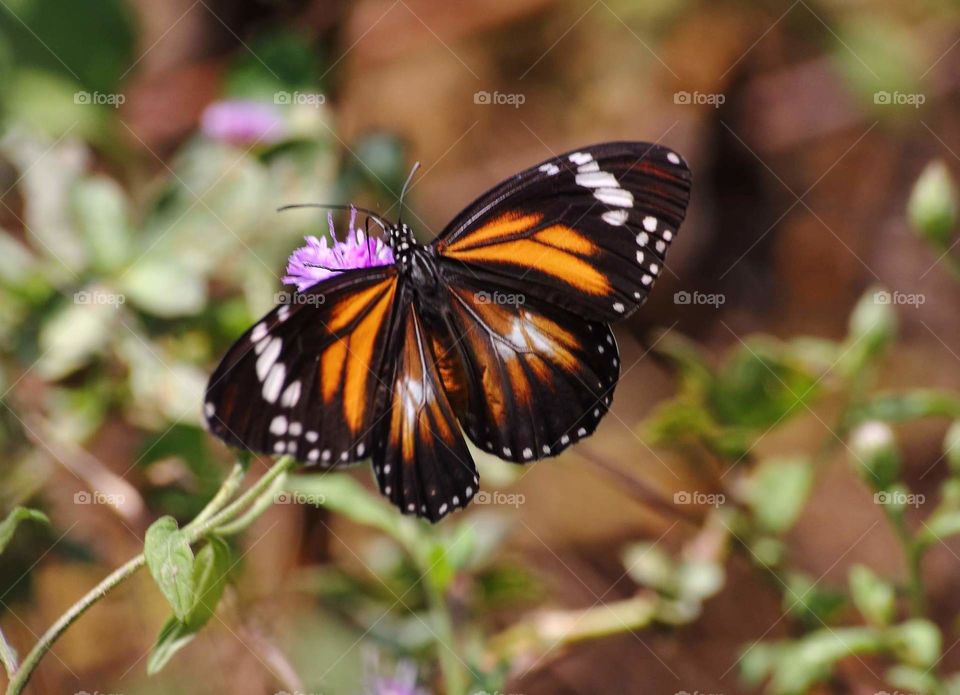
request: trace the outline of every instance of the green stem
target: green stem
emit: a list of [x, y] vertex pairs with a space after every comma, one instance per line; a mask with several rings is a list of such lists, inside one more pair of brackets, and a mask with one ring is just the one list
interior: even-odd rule
[[43, 656], [50, 650], [54, 642], [84, 613], [111, 590], [131, 576], [145, 564], [144, 554], [140, 554], [113, 572], [68, 609], [41, 637], [25, 658], [23, 662], [11, 679], [7, 689], [7, 695], [20, 695]]
[[8, 678], [12, 678], [17, 669], [17, 655], [13, 649], [6, 640], [5, 635], [0, 630], [0, 663], [2, 663], [7, 674]]
[[427, 601], [430, 607], [430, 612], [436, 633], [437, 653], [446, 695], [463, 695], [466, 691], [465, 673], [456, 651], [455, 633], [452, 617], [443, 591], [427, 576], [425, 581]]
[[[277, 478], [285, 474], [296, 463], [291, 457], [282, 457], [261, 478], [244, 493], [227, 506], [226, 502], [239, 488], [246, 467], [241, 464], [235, 466], [211, 501], [192, 522], [185, 526], [183, 530], [192, 545], [209, 532], [230, 523], [274, 483]], [[113, 572], [68, 609], [39, 639], [11, 678], [5, 695], [20, 695], [43, 657], [63, 633], [93, 605], [113, 589], [138, 571], [145, 563], [145, 555], [139, 554]], [[263, 505], [260, 512], [267, 508]]]
[[184, 529], [185, 531], [193, 527], [204, 523], [222, 508], [233, 496], [239, 488], [247, 468], [244, 463], [237, 462], [214, 496], [204, 508]]
[[925, 550], [924, 544], [912, 534], [907, 525], [905, 517], [901, 510], [890, 509], [887, 515], [903, 549], [908, 571], [907, 589], [910, 602], [911, 614], [915, 617], [924, 617], [926, 612], [926, 603], [922, 572], [922, 561]]

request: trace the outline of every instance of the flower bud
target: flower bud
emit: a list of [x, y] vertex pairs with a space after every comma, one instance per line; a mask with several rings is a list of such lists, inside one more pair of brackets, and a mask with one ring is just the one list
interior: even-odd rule
[[918, 233], [938, 248], [946, 248], [951, 242], [957, 220], [957, 201], [956, 190], [949, 171], [944, 163], [940, 160], [929, 163], [915, 183], [908, 204], [908, 215], [911, 223]]
[[862, 478], [872, 487], [877, 490], [885, 490], [895, 483], [898, 477], [900, 466], [900, 457], [891, 428], [885, 423], [878, 421], [869, 421], [857, 427], [851, 435], [850, 447]]

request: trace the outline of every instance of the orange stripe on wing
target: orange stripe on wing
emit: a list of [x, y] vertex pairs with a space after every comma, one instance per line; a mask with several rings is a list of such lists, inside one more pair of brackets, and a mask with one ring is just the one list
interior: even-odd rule
[[510, 235], [531, 229], [542, 220], [543, 215], [539, 213], [523, 214], [515, 211], [506, 213], [488, 222], [482, 226], [468, 233], [458, 240], [448, 246], [441, 244], [438, 250], [451, 254], [472, 249], [485, 244], [507, 241]]
[[346, 357], [346, 372], [343, 397], [344, 411], [346, 422], [351, 431], [355, 433], [361, 429], [368, 399], [368, 385], [373, 375], [373, 358], [378, 339], [382, 339], [387, 316], [392, 308], [396, 285], [396, 279], [392, 278], [388, 289], [363, 318], [349, 335], [349, 351]]
[[[600, 249], [593, 242], [573, 229], [560, 225], [552, 225], [526, 238], [511, 238], [498, 243], [479, 245], [473, 243], [475, 234], [483, 234], [486, 240], [495, 239], [495, 230], [484, 227], [468, 236], [470, 245], [458, 243], [449, 247], [444, 253], [448, 257], [467, 262], [485, 262], [514, 265], [523, 268], [531, 268], [551, 276], [581, 291], [592, 295], [605, 296], [611, 294], [613, 289], [608, 278], [583, 257], [599, 255]], [[535, 218], [533, 215], [512, 220], [516, 227], [510, 227], [511, 231], [518, 231], [520, 221]], [[510, 226], [505, 222], [495, 229], [502, 230]]]

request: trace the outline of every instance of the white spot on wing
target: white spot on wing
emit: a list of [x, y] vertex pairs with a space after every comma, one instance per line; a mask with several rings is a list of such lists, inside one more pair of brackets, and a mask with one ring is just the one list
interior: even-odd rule
[[273, 434], [278, 435], [282, 435], [286, 433], [287, 429], [287, 421], [284, 415], [278, 415], [272, 419], [268, 430]]
[[251, 332], [250, 337], [251, 342], [258, 342], [267, 335], [268, 330], [266, 324], [261, 322], [257, 324]]
[[657, 228], [657, 219], [652, 216], [645, 216], [642, 222], [643, 226], [648, 232], [654, 232]]
[[280, 393], [285, 377], [285, 366], [281, 363], [277, 363], [272, 365], [264, 381], [262, 391], [262, 395], [264, 399], [271, 403], [275, 403]]
[[258, 358], [256, 364], [256, 370], [258, 377], [261, 381], [265, 380], [274, 363], [279, 356], [282, 348], [282, 342], [280, 338], [274, 337], [268, 341], [266, 347], [262, 353]]
[[601, 202], [613, 206], [628, 208], [632, 207], [634, 199], [632, 193], [624, 189], [620, 188], [607, 187], [609, 188], [598, 188], [594, 193], [594, 197]]
[[288, 408], [296, 405], [299, 399], [301, 391], [301, 382], [297, 380], [289, 385], [284, 391], [281, 397], [281, 405]]
[[613, 175], [607, 172], [597, 171], [595, 172], [581, 173], [576, 175], [575, 180], [576, 184], [588, 188], [604, 188], [619, 189], [619, 183]]
[[626, 223], [628, 216], [628, 212], [624, 209], [620, 209], [618, 210], [612, 210], [604, 212], [601, 217], [604, 221], [613, 226], [621, 226]]
[[679, 165], [681, 161], [678, 155], [673, 152], [669, 152], [667, 156], [668, 161], [675, 165]]
[[591, 154], [584, 152], [576, 152], [569, 155], [568, 159], [573, 163], [578, 165], [582, 165], [594, 160]]
[[538, 170], [550, 176], [557, 174], [560, 170], [556, 164], [552, 163], [547, 163], [540, 166]]

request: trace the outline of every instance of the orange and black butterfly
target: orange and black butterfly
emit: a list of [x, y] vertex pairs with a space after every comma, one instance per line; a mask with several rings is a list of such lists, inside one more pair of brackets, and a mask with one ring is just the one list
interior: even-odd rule
[[299, 300], [273, 309], [234, 344], [210, 379], [204, 411], [211, 431], [228, 443], [255, 452], [293, 455], [305, 464], [331, 469], [371, 458], [379, 488], [401, 511], [436, 521], [455, 509], [466, 506], [479, 489], [478, 475], [464, 436], [478, 447], [510, 462], [525, 463], [556, 455], [593, 432], [609, 408], [619, 374], [618, 347], [608, 323], [627, 317], [645, 302], [686, 212], [692, 176], [682, 159], [673, 151], [646, 142], [614, 142], [585, 147], [550, 159], [499, 184], [467, 207], [429, 245], [418, 244], [407, 224], [380, 221], [394, 256], [391, 264], [342, 271], [299, 292]]

